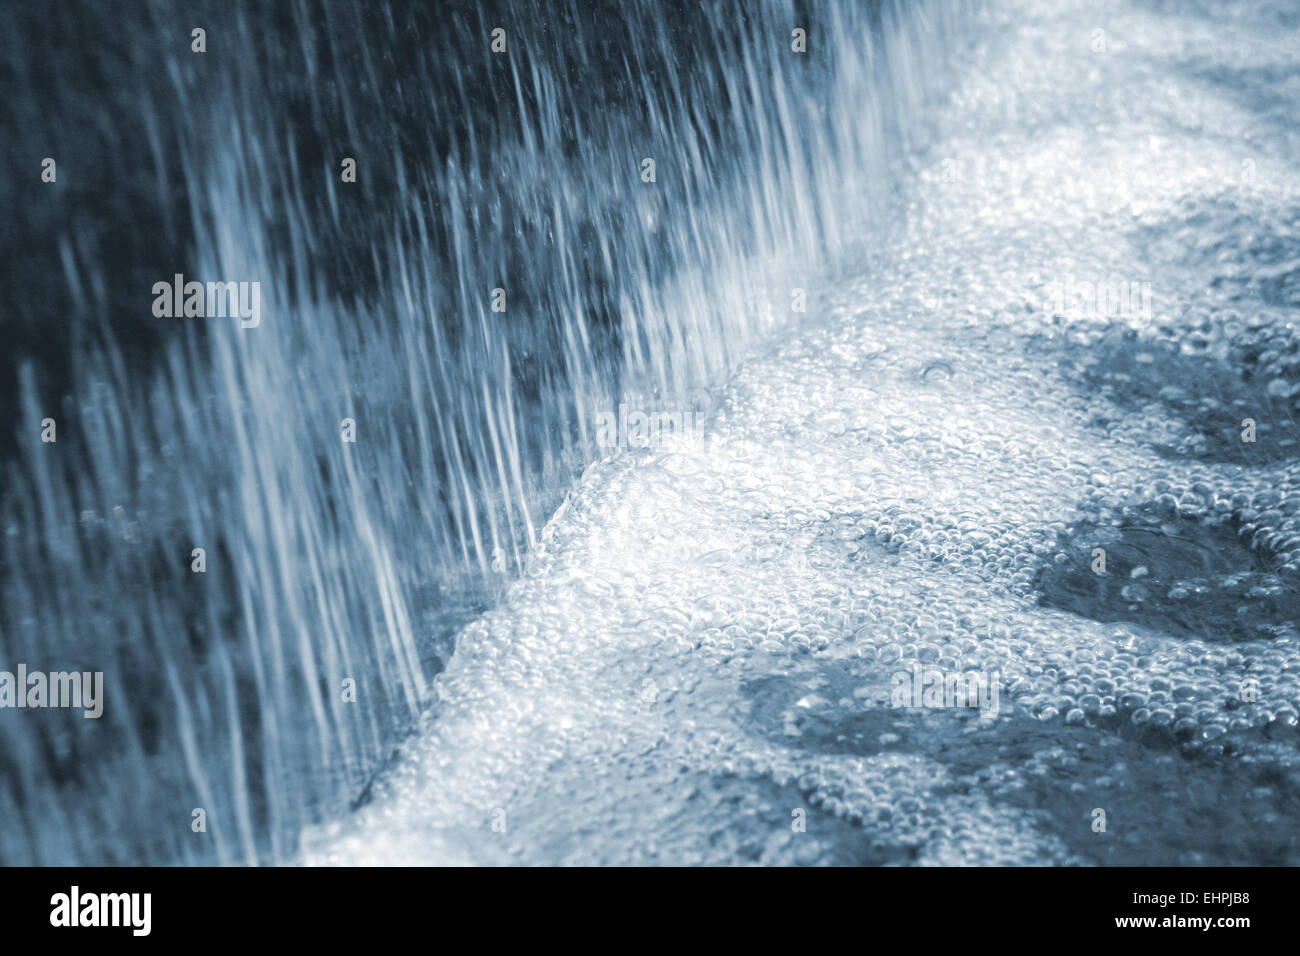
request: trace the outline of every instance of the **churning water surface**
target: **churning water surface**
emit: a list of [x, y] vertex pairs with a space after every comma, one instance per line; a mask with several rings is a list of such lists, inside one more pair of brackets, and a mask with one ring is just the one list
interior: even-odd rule
[[[978, 55], [941, 111], [935, 142], [916, 154], [902, 233], [856, 276], [808, 280], [821, 294], [807, 321], [742, 365], [721, 391], [702, 438], [627, 451], [590, 466], [545, 528], [526, 575], [497, 607], [461, 632], [421, 728], [354, 818], [310, 835], [311, 862], [636, 863], [1300, 863], [1296, 719], [1300, 701], [1300, 432], [1300, 212], [1296, 155], [1300, 35], [1291, 3], [1011, 2], [983, 9]], [[996, 713], [959, 707], [895, 709], [879, 692], [915, 663], [1000, 680]], [[1131, 284], [1131, 298], [1089, 293], [1115, 281]]]
[[[23, 206], [51, 246], [21, 269], [66, 280], [69, 300], [114, 316], [107, 342], [30, 339], [71, 358], [66, 400], [39, 363], [21, 366], [20, 436], [4, 494], [2, 662], [106, 671], [104, 718], [0, 714], [0, 861], [9, 862], [1120, 864], [1300, 863], [1297, 716], [1300, 709], [1300, 168], [1300, 29], [1293, 0], [1015, 0], [751, 5], [555, 4], [505, 0], [467, 13], [405, 3], [208, 9], [211, 53], [190, 56], [189, 27], [160, 8], [95, 63], [121, 95], [98, 108], [96, 71], [14, 100], [32, 131], [63, 97], [60, 186]], [[148, 289], [174, 275], [262, 282], [262, 325], [155, 324]], [[596, 439], [599, 417], [619, 408], [689, 412], [692, 427], [612, 452]], [[930, 671], [975, 681], [982, 706], [897, 693]], [[45, 44], [3, 31], [18, 75], [43, 77]], [[90, 183], [108, 205], [78, 227], [56, 199]], [[36, 445], [37, 421], [60, 417], [59, 444]], [[510, 25], [500, 58], [487, 47], [495, 17]], [[354, 191], [337, 177], [339, 155], [359, 160]], [[808, 21], [807, 54], [791, 49], [791, 27]]]

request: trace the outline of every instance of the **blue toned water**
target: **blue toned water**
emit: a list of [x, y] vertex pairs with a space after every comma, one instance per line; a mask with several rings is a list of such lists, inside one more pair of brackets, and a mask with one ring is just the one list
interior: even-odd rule
[[[610, 410], [662, 413], [694, 423], [743, 357], [790, 328], [794, 286], [810, 285], [808, 263], [860, 262], [896, 218], [906, 150], [925, 140], [932, 102], [950, 86], [967, 14], [946, 1], [925, 9], [842, 3], [802, 12], [787, 4], [562, 3], [210, 5], [128, 11], [87, 0], [65, 19], [6, 10], [3, 53], [17, 80], [15, 154], [58, 157], [58, 182], [5, 193], [22, 215], [2, 237], [17, 296], [3, 327], [10, 356], [1, 396], [17, 403], [3, 498], [1, 665], [105, 672], [105, 716], [94, 722], [64, 710], [4, 712], [0, 741], [0, 857], [6, 862], [283, 862], [297, 859], [302, 828], [348, 814], [428, 707], [455, 635], [519, 578], [543, 526], [585, 466], [606, 454], [597, 425]], [[154, 286], [179, 274], [196, 281], [259, 282], [261, 322], [156, 315]], [[794, 51], [796, 25], [812, 38], [808, 52]], [[195, 24], [206, 29], [206, 53], [192, 50]], [[47, 417], [57, 421], [57, 442], [40, 442]]]
[[[67, 446], [30, 441], [50, 401], [39, 363], [25, 373], [19, 446], [5, 493], [4, 658], [106, 671], [106, 717], [0, 713], [0, 812], [5, 862], [609, 863], [1296, 863], [1300, 456], [1296, 134], [1300, 33], [1287, 3], [943, 2], [702, 8], [665, 18], [659, 4], [493, 7], [442, 14], [404, 5], [275, 23], [212, 20], [250, 52], [248, 62], [167, 60], [168, 87], [123, 109], [159, 131], [193, 227], [192, 255], [155, 275], [262, 281], [264, 318], [258, 329], [178, 324], [132, 366], [134, 318], [114, 311], [112, 341], [77, 346]], [[894, 706], [899, 677], [932, 670], [982, 679], [997, 707]], [[694, 427], [639, 447], [601, 448], [597, 421], [621, 407], [648, 415], [690, 413]], [[67, 282], [114, 296], [113, 272], [71, 242]], [[338, 181], [338, 155], [358, 157], [358, 191]], [[808, 20], [808, 53], [791, 50], [791, 28]], [[507, 23], [507, 52], [488, 49], [495, 23]], [[189, 570], [194, 546], [208, 549], [204, 575]]]
[[[744, 363], [723, 389], [703, 441], [634, 452], [592, 466], [545, 529], [527, 575], [497, 608], [461, 632], [423, 728], [356, 818], [314, 834], [312, 861], [527, 863], [1295, 864], [1299, 859], [1296, 727], [1300, 695], [1300, 484], [1297, 178], [1294, 122], [1300, 45], [1290, 7], [1046, 2], [989, 5], [979, 16], [978, 57], [938, 113], [936, 141], [913, 156], [905, 227], [858, 278], [816, 280], [824, 296], [814, 316]], [[1000, 683], [995, 713], [958, 707], [895, 708], [883, 697], [915, 663], [947, 673], [977, 673]], [[1086, 286], [1136, 282], [1133, 297], [1089, 297]], [[1255, 420], [1255, 442], [1242, 441], [1245, 418]]]

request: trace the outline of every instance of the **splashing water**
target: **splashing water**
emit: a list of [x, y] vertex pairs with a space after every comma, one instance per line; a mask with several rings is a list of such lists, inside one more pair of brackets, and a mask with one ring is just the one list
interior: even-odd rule
[[[741, 366], [723, 391], [704, 438], [616, 455], [592, 466], [542, 533], [527, 574], [497, 607], [465, 629], [434, 689], [437, 702], [358, 815], [310, 834], [308, 860], [335, 863], [1297, 863], [1297, 724], [1300, 695], [1300, 471], [1296, 451], [1300, 356], [1295, 277], [1300, 274], [1294, 131], [1300, 44], [1294, 16], [1284, 4], [1244, 3], [1236, 20], [1209, 6], [1016, 0], [984, 11], [978, 60], [941, 112], [934, 145], [917, 151], [905, 230], [858, 278], [832, 282], [816, 317]], [[1001, 691], [991, 708], [892, 694], [917, 668], [981, 676]], [[1097, 283], [1139, 283], [1137, 300], [1098, 307]]]
[[[1297, 465], [1297, 24], [1286, 3], [1254, 0], [1223, 10], [1184, 3], [1011, 0], [813, 10], [806, 59], [791, 50], [790, 31], [811, 13], [775, 2], [742, 17], [725, 4], [668, 19], [649, 5], [491, 8], [438, 22], [397, 4], [367, 14], [296, 10], [284, 45], [246, 12], [229, 22], [253, 61], [213, 79], [185, 58], [168, 64], [173, 100], [146, 99], [145, 122], [162, 140], [184, 104], [177, 177], [192, 208], [194, 258], [152, 274], [261, 279], [266, 317], [257, 330], [182, 327], [167, 336], [149, 377], [131, 374], [130, 345], [86, 348], [72, 390], [81, 440], [19, 450], [5, 501], [5, 658], [106, 670], [109, 706], [98, 723], [52, 711], [0, 723], [0, 817], [24, 822], [0, 835], [4, 861], [285, 860], [331, 863], [1293, 863], [1300, 859], [1295, 830], [1300, 469]], [[621, 406], [643, 412], [703, 410], [702, 428], [601, 448], [598, 419]], [[925, 670], [980, 677], [992, 707], [896, 693]], [[64, 267], [85, 300], [114, 295], [112, 278], [70, 237]], [[50, 399], [33, 370], [21, 390], [27, 444]], [[361, 161], [357, 193], [337, 182], [337, 138]], [[487, 35], [506, 23], [508, 52], [492, 60]], [[208, 571], [190, 573], [190, 549], [207, 543]], [[191, 807], [207, 808], [207, 836], [190, 832]], [[341, 419], [355, 420], [357, 442], [340, 442]]]
[[[907, 154], [927, 141], [934, 99], [949, 88], [971, 12], [963, 5], [745, 4], [578, 3], [538, 6], [512, 0], [487, 6], [294, 4], [284, 16], [226, 3], [124, 14], [112, 4], [84, 4], [84, 16], [48, 22], [36, 13], [8, 12], [4, 59], [24, 86], [15, 106], [25, 137], [60, 156], [59, 189], [11, 198], [29, 232], [6, 238], [17, 283], [32, 289], [5, 328], [25, 362], [16, 368], [17, 428], [3, 496], [3, 664], [105, 672], [106, 708], [100, 721], [52, 709], [0, 721], [0, 819], [4, 863], [280, 862], [296, 858], [302, 828], [333, 819], [370, 793], [371, 780], [426, 708], [457, 629], [497, 602], [529, 563], [538, 532], [582, 467], [604, 455], [596, 424], [619, 407], [697, 417], [742, 358], [791, 327], [793, 288], [806, 289], [815, 313], [818, 279], [883, 247], [899, 212], [896, 189]], [[200, 281], [259, 282], [262, 319], [255, 329], [224, 318], [155, 318], [152, 286], [177, 274]], [[58, 420], [58, 442], [36, 442], [46, 417]], [[807, 29], [811, 53], [794, 52], [793, 28]], [[207, 31], [205, 53], [189, 48], [196, 23]], [[343, 158], [356, 160], [356, 183], [340, 179]], [[496, 27], [505, 29], [505, 52], [490, 50]]]

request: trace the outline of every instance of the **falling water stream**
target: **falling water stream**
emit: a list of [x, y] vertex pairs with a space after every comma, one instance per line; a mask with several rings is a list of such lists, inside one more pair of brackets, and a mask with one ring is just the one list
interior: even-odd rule
[[[513, 2], [427, 21], [398, 3], [363, 14], [292, 15], [286, 44], [241, 11], [226, 26], [255, 55], [247, 69], [209, 74], [186, 58], [144, 72], [146, 128], [166, 130], [183, 102], [192, 118], [162, 197], [183, 185], [195, 234], [190, 255], [158, 275], [261, 280], [265, 319], [256, 330], [209, 319], [168, 333], [137, 375], [123, 334], [78, 351], [69, 442], [19, 450], [4, 497], [4, 658], [106, 671], [108, 710], [100, 723], [51, 712], [0, 724], [0, 811], [4, 862], [631, 863], [1298, 863], [1300, 660], [1300, 218], [1294, 118], [1300, 105], [1300, 23], [1287, 0], [1159, 3], [1150, 0], [936, 2], [706, 5], [674, 19], [650, 4], [533, 7]], [[927, 671], [978, 676], [989, 706], [896, 706], [899, 681]], [[61, 247], [66, 280], [89, 300], [116, 286], [73, 237]], [[21, 421], [32, 436], [52, 399], [37, 365], [22, 366]], [[678, 416], [681, 428], [628, 436], [621, 414]], [[338, 182], [338, 156], [357, 156], [360, 191]], [[489, 53], [487, 36], [506, 22], [507, 51]], [[792, 28], [806, 21], [807, 53], [792, 48]]]
[[[916, 157], [903, 233], [879, 259], [828, 288], [817, 312], [732, 375], [702, 437], [629, 452], [592, 465], [545, 528], [527, 573], [501, 605], [461, 632], [420, 731], [356, 817], [317, 835], [312, 861], [398, 863], [1297, 863], [1296, 721], [1300, 697], [1300, 473], [1295, 415], [1300, 395], [1300, 243], [1294, 122], [1300, 49], [1293, 7], [1251, 3], [1232, 21], [1216, 6], [1022, 1], [988, 8], [979, 56], [942, 110], [939, 138]], [[891, 677], [915, 663], [1000, 680], [1000, 707], [890, 707]], [[1089, 297], [1081, 283], [1137, 283], [1132, 299]], [[1093, 572], [1094, 547], [1109, 557], [1103, 574]], [[1256, 422], [1256, 442], [1240, 438], [1245, 418]]]

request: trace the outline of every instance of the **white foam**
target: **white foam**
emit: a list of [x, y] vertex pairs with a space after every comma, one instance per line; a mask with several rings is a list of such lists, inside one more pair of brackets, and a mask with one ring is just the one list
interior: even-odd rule
[[[1206, 486], [1211, 502], [1241, 496], [1282, 544], [1299, 540], [1300, 469], [1284, 456], [1258, 467], [1160, 454], [1161, 439], [1185, 428], [1158, 405], [1128, 409], [1080, 381], [1075, 362], [1126, 323], [1141, 328], [1132, 348], [1164, 348], [1190, 334], [1184, 311], [1204, 298], [1205, 273], [1138, 241], [1141, 228], [1169, 229], [1208, 195], [1241, 208], [1294, 206], [1295, 173], [1283, 136], [1188, 64], [1233, 62], [1217, 23], [1110, 2], [1026, 3], [997, 5], [980, 63], [944, 113], [945, 145], [919, 158], [916, 199], [895, 260], [825, 294], [828, 310], [779, 350], [748, 362], [727, 387], [703, 442], [625, 453], [591, 467], [545, 531], [530, 572], [502, 606], [467, 628], [436, 688], [438, 704], [356, 818], [311, 835], [307, 860], [322, 863], [1072, 862], [1107, 859], [1091, 826], [1095, 807], [1148, 807], [1141, 796], [1223, 765], [1178, 760], [1177, 740], [1232, 741], [1241, 761], [1292, 769], [1294, 745], [1260, 729], [1291, 726], [1300, 697], [1300, 646], [1291, 636], [1227, 643], [1042, 606], [1036, 576], [1088, 514]], [[898, 713], [869, 698], [909, 661], [1000, 675], [1005, 705], [991, 725], [963, 712]], [[1042, 307], [1052, 276], [1143, 277], [1154, 289], [1153, 318], [1055, 317]], [[1116, 851], [1160, 853], [1159, 821], [1111, 813]], [[1190, 725], [1167, 739], [1134, 731], [1125, 696]], [[1295, 69], [1298, 43], [1284, 51], [1270, 31], [1241, 21], [1223, 29]], [[1269, 173], [1242, 184], [1242, 136]], [[1258, 701], [1235, 711], [1224, 706], [1250, 677], [1259, 680]], [[1197, 840], [1167, 839], [1171, 861], [1197, 862]], [[1207, 805], [1192, 794], [1170, 810], [1190, 817]], [[1090, 48], [1096, 26], [1107, 28], [1107, 53]], [[806, 832], [790, 829], [803, 809]]]

